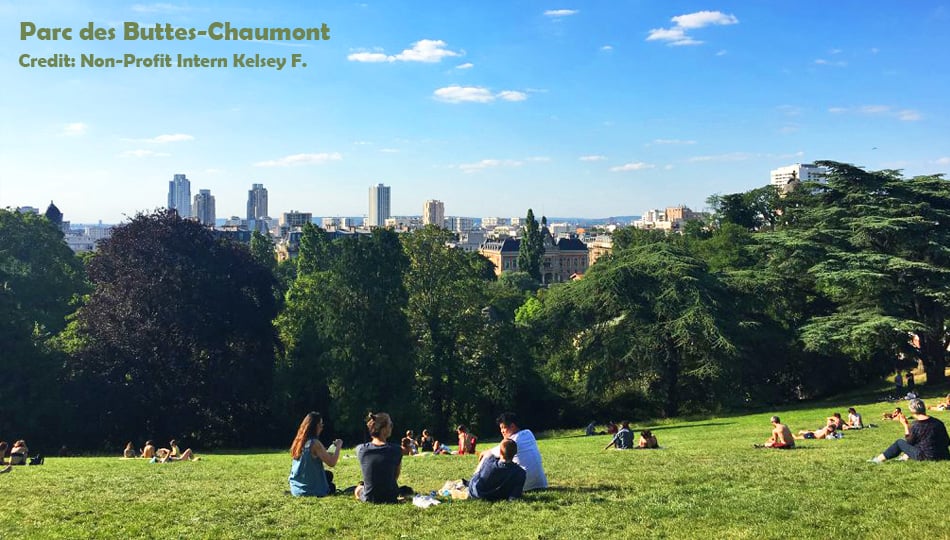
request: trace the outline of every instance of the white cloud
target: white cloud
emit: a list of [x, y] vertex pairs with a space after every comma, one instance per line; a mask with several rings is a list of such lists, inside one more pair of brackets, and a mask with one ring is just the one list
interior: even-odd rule
[[725, 56], [727, 53], [727, 51], [723, 49], [723, 50], [718, 51], [715, 55], [716, 56]]
[[877, 54], [879, 51], [879, 49], [875, 47], [876, 48], [871, 48], [870, 51], [873, 54]]
[[938, 159], [933, 163], [940, 165], [950, 165], [950, 157], [942, 157]]
[[530, 157], [526, 158], [526, 161], [535, 162], [550, 162], [551, 158], [547, 156], [532, 156], [534, 157]]
[[921, 114], [917, 111], [908, 109], [898, 111], [897, 116], [901, 121], [916, 121], [922, 118]]
[[608, 169], [612, 172], [619, 172], [634, 171], [650, 169], [655, 168], [655, 165], [643, 162], [633, 162], [618, 166]]
[[527, 99], [527, 94], [523, 92], [507, 90], [498, 93], [497, 96], [498, 98], [506, 101], [510, 101], [514, 102], [523, 101]]
[[585, 155], [587, 156], [583, 156], [579, 157], [579, 160], [587, 162], [599, 161], [606, 160], [606, 156], [600, 155]]
[[441, 40], [422, 39], [414, 43], [412, 47], [394, 55], [387, 55], [382, 52], [359, 52], [348, 54], [347, 59], [351, 61], [373, 63], [402, 61], [403, 62], [413, 62], [436, 63], [447, 57], [460, 57], [463, 53], [445, 49], [446, 43]]
[[380, 152], [385, 153], [398, 153], [399, 151], [398, 149], [390, 148], [384, 148], [380, 149]]
[[457, 167], [465, 173], [472, 173], [483, 169], [503, 167], [519, 167], [523, 165], [523, 161], [514, 160], [484, 159], [475, 163], [462, 164]]
[[347, 60], [367, 63], [384, 62], [391, 61], [388, 56], [382, 53], [361, 52], [353, 53], [347, 56]]
[[170, 155], [170, 154], [162, 152], [157, 152], [152, 150], [144, 149], [137, 149], [135, 150], [131, 150], [125, 151], [120, 154], [121, 157], [132, 157], [136, 158], [155, 157], [166, 157]]
[[579, 10], [567, 9], [557, 9], [555, 10], [546, 10], [544, 13], [545, 16], [550, 17], [557, 18], [575, 15], [575, 14], [579, 13]]
[[523, 101], [527, 99], [527, 94], [523, 92], [511, 90], [503, 90], [494, 95], [489, 89], [482, 87], [452, 85], [447, 87], [436, 89], [433, 93], [434, 98], [440, 101], [451, 103], [473, 102], [478, 103], [488, 103], [498, 99], [511, 102]]
[[187, 134], [183, 134], [179, 133], [177, 134], [166, 134], [160, 135], [150, 139], [147, 139], [146, 142], [159, 143], [159, 144], [163, 143], [176, 142], [189, 141], [194, 140], [194, 136]]
[[689, 145], [696, 144], [695, 140], [666, 139], [665, 139], [654, 139], [652, 144], [667, 145]]
[[80, 136], [86, 133], [88, 126], [87, 124], [80, 122], [73, 123], [69, 123], [64, 125], [59, 135], [66, 136]]
[[601, 47], [600, 48], [601, 51], [604, 51], [609, 52], [614, 50], [613, 46], [609, 45], [604, 45]]
[[493, 101], [495, 97], [488, 88], [478, 87], [464, 87], [456, 85], [440, 88], [434, 91], [434, 97], [439, 100], [451, 103], [471, 102], [486, 103]]
[[738, 24], [738, 20], [735, 16], [717, 11], [701, 11], [693, 13], [675, 16], [671, 20], [675, 26], [668, 28], [651, 29], [645, 41], [664, 41], [670, 46], [678, 46], [699, 45], [704, 42], [687, 35], [687, 30], [694, 30], [709, 26], [720, 26]]
[[473, 63], [467, 62], [456, 66], [456, 69], [470, 69], [475, 66], [474, 65]]
[[674, 166], [672, 164], [668, 164], [663, 167], [665, 171], [666, 170], [670, 170], [674, 169]]
[[833, 49], [828, 50], [829, 54], [834, 55], [839, 54], [843, 51], [842, 50], [837, 48], [833, 48]]
[[730, 14], [728, 15], [718, 11], [700, 11], [698, 12], [676, 16], [671, 19], [677, 26], [687, 29], [696, 29], [712, 25], [731, 25], [739, 22], [735, 16]]
[[336, 151], [332, 153], [303, 153], [290, 155], [274, 160], [268, 160], [254, 163], [254, 166], [261, 167], [284, 167], [297, 165], [322, 164], [331, 161], [337, 161], [342, 160], [342, 155]]
[[819, 65], [824, 65], [838, 67], [846, 67], [848, 62], [842, 61], [829, 61], [820, 57], [819, 59], [814, 60], [814, 64]]
[[874, 105], [865, 105], [851, 108], [841, 107], [833, 107], [828, 109], [829, 112], [838, 114], [845, 113], [854, 113], [873, 116], [887, 116], [895, 118], [902, 121], [917, 121], [923, 118], [922, 114], [918, 111], [913, 109], [900, 109], [887, 105], [876, 104]]

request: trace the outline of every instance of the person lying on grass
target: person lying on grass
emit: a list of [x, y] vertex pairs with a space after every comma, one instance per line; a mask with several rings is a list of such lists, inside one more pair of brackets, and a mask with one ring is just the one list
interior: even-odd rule
[[922, 460], [945, 460], [950, 459], [950, 440], [945, 425], [940, 421], [925, 414], [927, 409], [923, 401], [919, 399], [913, 399], [908, 405], [914, 419], [912, 426], [903, 414], [894, 414], [893, 419], [899, 422], [904, 429], [905, 437], [897, 440], [880, 454], [868, 461], [874, 463], [881, 463], [886, 460], [895, 458], [902, 454], [907, 455], [905, 459]]
[[935, 405], [928, 407], [928, 410], [945, 411], [950, 409], [950, 394], [948, 394], [945, 400]]
[[827, 424], [833, 425], [836, 430], [843, 430], [845, 426], [845, 422], [842, 418], [840, 413], [834, 412], [831, 416], [826, 419]]
[[789, 427], [781, 422], [779, 416], [773, 416], [769, 419], [773, 427], [771, 437], [762, 445], [756, 444], [752, 446], [759, 448], [790, 449], [794, 448], [795, 444], [793, 436]]
[[611, 441], [604, 449], [605, 450], [613, 447], [619, 450], [632, 449], [633, 447], [633, 433], [629, 427], [629, 422], [623, 421], [621, 425], [621, 429], [616, 433]]
[[829, 422], [826, 426], [817, 430], [800, 430], [794, 438], [799, 440], [806, 439], [823, 439], [832, 437], [836, 431], [835, 425], [833, 422]]
[[193, 460], [197, 460], [200, 458], [195, 457], [190, 447], [183, 452], [180, 451], [176, 440], [172, 439], [169, 444], [170, 448], [170, 454], [169, 456], [171, 460], [182, 461]]
[[640, 435], [636, 449], [659, 449], [658, 441], [655, 435], [653, 435], [651, 431], [646, 429], [641, 431]]
[[329, 452], [318, 438], [323, 430], [324, 424], [319, 412], [310, 412], [305, 416], [300, 425], [290, 448], [292, 463], [289, 479], [290, 491], [293, 496], [312, 496], [321, 497], [335, 493], [336, 487], [333, 483], [333, 473], [325, 470], [323, 464], [333, 468], [339, 460], [342, 446], [342, 439], [333, 440], [334, 452]]

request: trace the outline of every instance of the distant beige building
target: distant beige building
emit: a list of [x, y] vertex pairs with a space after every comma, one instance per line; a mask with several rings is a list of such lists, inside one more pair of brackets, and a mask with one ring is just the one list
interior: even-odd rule
[[431, 224], [440, 227], [444, 226], [445, 213], [444, 210], [444, 202], [437, 200], [426, 200], [423, 209], [422, 221], [423, 225], [427, 225]]
[[[575, 276], [584, 274], [589, 265], [588, 261], [589, 255], [587, 246], [579, 239], [575, 237], [555, 239], [544, 226], [541, 230], [544, 242], [544, 255], [541, 266], [542, 283], [546, 284], [563, 282], [571, 280]], [[508, 237], [500, 240], [488, 241], [482, 244], [478, 252], [493, 262], [496, 275], [500, 275], [505, 272], [518, 271], [518, 258], [521, 240]]]

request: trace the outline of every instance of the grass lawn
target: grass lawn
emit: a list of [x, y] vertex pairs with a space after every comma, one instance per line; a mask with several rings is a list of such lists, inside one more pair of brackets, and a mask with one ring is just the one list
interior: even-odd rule
[[[878, 428], [846, 433], [842, 440], [802, 441], [800, 450], [786, 451], [752, 449], [752, 444], [768, 438], [771, 412], [651, 425], [664, 449], [652, 451], [603, 451], [609, 436], [582, 437], [578, 431], [546, 434], [539, 442], [551, 488], [514, 503], [450, 502], [425, 510], [409, 505], [366, 506], [347, 497], [293, 498], [286, 493], [290, 459], [286, 450], [228, 454], [204, 454], [201, 462], [162, 465], [114, 458], [48, 458], [44, 467], [21, 467], [0, 477], [0, 538], [124, 538], [128, 537], [247, 538], [273, 537], [460, 538], [674, 537], [679, 538], [950, 538], [947, 497], [950, 492], [950, 463], [889, 462], [878, 466], [864, 462], [903, 434], [898, 423], [879, 420], [895, 404], [865, 401], [818, 405], [777, 412], [792, 429], [817, 429], [831, 412], [853, 406]], [[473, 456], [432, 456], [404, 459], [401, 481], [424, 493], [438, 488], [445, 480], [469, 477], [476, 461]], [[338, 486], [353, 485], [360, 479], [356, 459], [342, 459], [335, 469]], [[935, 417], [950, 422], [950, 413], [936, 412]]]

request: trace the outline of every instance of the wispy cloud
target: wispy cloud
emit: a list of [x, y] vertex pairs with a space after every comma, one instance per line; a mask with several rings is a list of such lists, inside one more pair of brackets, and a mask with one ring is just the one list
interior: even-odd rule
[[379, 150], [381, 151], [379, 152], [386, 153], [399, 153], [399, 149], [391, 148], [383, 148]]
[[546, 10], [544, 13], [545, 16], [555, 18], [560, 18], [574, 15], [580, 12], [579, 10], [571, 9], [557, 9], [553, 10]]
[[458, 166], [459, 169], [466, 173], [471, 173], [490, 168], [511, 167], [521, 167], [525, 162], [518, 160], [514, 160], [508, 159], [504, 160], [496, 159], [484, 159], [474, 163], [466, 163]]
[[916, 121], [922, 118], [921, 114], [917, 111], [908, 109], [897, 112], [897, 118], [903, 121]]
[[157, 152], [152, 150], [144, 149], [137, 149], [135, 150], [130, 150], [122, 152], [119, 156], [124, 157], [144, 158], [148, 157], [166, 157], [171, 155], [164, 152]]
[[850, 113], [871, 116], [882, 116], [895, 118], [902, 121], [920, 121], [923, 117], [919, 111], [912, 109], [898, 108], [887, 105], [875, 104], [853, 107], [830, 107], [827, 112], [834, 114], [843, 114]]
[[581, 161], [590, 162], [606, 160], [606, 156], [600, 155], [587, 155], [577, 158]]
[[819, 59], [814, 60], [814, 64], [818, 65], [822, 65], [836, 67], [846, 67], [848, 62], [842, 61], [831, 61], [821, 58], [817, 58]]
[[299, 165], [306, 165], [321, 164], [332, 161], [338, 161], [342, 160], [342, 155], [336, 151], [332, 153], [302, 153], [285, 156], [274, 160], [268, 160], [254, 163], [254, 166], [261, 167], [285, 167]]
[[715, 52], [715, 56], [724, 56], [727, 54], [727, 50], [723, 49], [724, 50], [719, 50], [716, 54]]
[[527, 93], [513, 90], [505, 90], [495, 93], [484, 87], [465, 86], [453, 85], [437, 89], [433, 93], [433, 97], [438, 100], [449, 103], [461, 103], [465, 102], [484, 103], [488, 103], [498, 99], [511, 102], [523, 101], [527, 99]]
[[74, 123], [69, 123], [64, 125], [60, 131], [60, 135], [65, 136], [80, 136], [85, 134], [88, 129], [88, 125], [79, 121]]
[[950, 157], [941, 157], [934, 161], [935, 164], [942, 165], [950, 165]]
[[527, 99], [527, 94], [519, 91], [506, 90], [498, 93], [497, 96], [498, 98], [506, 101], [510, 101], [514, 102], [523, 101]]
[[469, 62], [468, 62], [456, 66], [456, 69], [460, 69], [464, 70], [466, 69], [470, 69], [475, 66], [474, 65], [473, 63]]
[[600, 47], [600, 50], [603, 51], [608, 52], [613, 51], [614, 47], [613, 46], [608, 44], [609, 45], [604, 45]]
[[393, 62], [413, 62], [436, 63], [447, 57], [459, 57], [465, 53], [450, 50], [446, 48], [446, 43], [441, 40], [434, 40], [424, 39], [414, 43], [412, 47], [394, 55], [388, 55], [382, 52], [368, 52], [364, 51], [352, 53], [347, 56], [347, 60], [368, 63]]
[[159, 144], [188, 141], [194, 140], [194, 136], [188, 134], [178, 133], [176, 134], [164, 134], [148, 139], [144, 139], [143, 142], [146, 142]]
[[687, 31], [699, 29], [708, 26], [721, 26], [737, 24], [738, 20], [735, 16], [717, 11], [701, 11], [672, 17], [673, 26], [669, 28], [659, 28], [650, 30], [646, 41], [658, 41], [665, 42], [670, 46], [677, 46], [700, 45], [704, 41], [697, 40], [687, 34]]
[[631, 162], [623, 165], [612, 167], [609, 170], [612, 172], [620, 172], [635, 171], [651, 169], [655, 168], [655, 165], [643, 162]]

